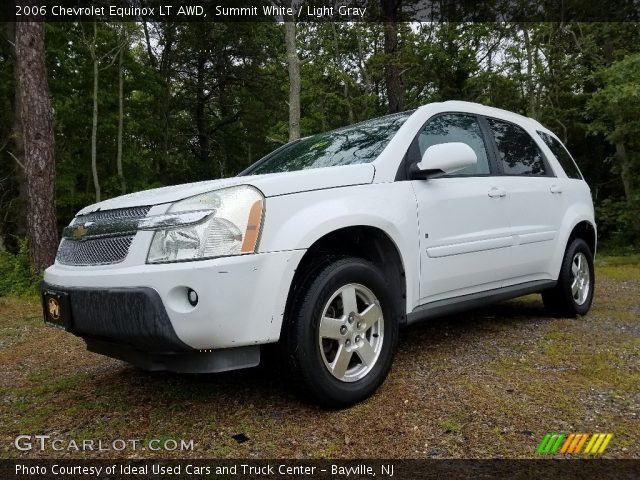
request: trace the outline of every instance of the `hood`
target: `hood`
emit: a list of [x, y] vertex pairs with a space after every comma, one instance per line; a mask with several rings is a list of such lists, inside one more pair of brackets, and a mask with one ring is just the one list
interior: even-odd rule
[[375, 168], [370, 164], [359, 164], [355, 165], [338, 166], [270, 174], [236, 177], [178, 185], [142, 191], [106, 200], [83, 208], [77, 214], [85, 214], [99, 210], [105, 210], [172, 203], [196, 195], [214, 190], [237, 185], [251, 185], [259, 189], [267, 197], [353, 185], [369, 184], [374, 180]]

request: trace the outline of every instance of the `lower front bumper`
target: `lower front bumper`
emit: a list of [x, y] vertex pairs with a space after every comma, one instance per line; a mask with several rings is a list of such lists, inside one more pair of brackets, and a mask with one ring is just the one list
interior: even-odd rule
[[94, 339], [85, 338], [88, 351], [119, 359], [149, 371], [167, 371], [181, 373], [210, 373], [221, 372], [257, 366], [260, 361], [260, 349], [258, 345], [208, 351], [200, 351], [196, 350], [181, 352], [144, 352], [123, 344], [117, 344]]
[[52, 290], [65, 293], [69, 296], [71, 321], [68, 329], [71, 333], [84, 338], [95, 338], [126, 345], [148, 352], [171, 352], [192, 351], [193, 349], [178, 338], [168, 317], [159, 295], [154, 289], [143, 287], [115, 288], [96, 288], [62, 287], [42, 282], [41, 291]]
[[159, 294], [153, 289], [146, 287], [104, 288], [61, 287], [43, 282], [41, 287], [42, 291], [51, 290], [68, 295], [70, 309], [67, 330], [85, 340], [88, 350], [123, 360], [147, 370], [157, 371], [162, 370], [186, 373], [211, 373], [256, 366], [260, 359], [260, 350], [258, 345], [243, 347], [204, 351], [193, 348], [181, 341], [175, 332]]

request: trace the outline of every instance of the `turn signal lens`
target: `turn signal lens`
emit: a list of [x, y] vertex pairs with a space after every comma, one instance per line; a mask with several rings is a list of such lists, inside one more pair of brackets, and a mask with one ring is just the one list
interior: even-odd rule
[[241, 250], [242, 253], [254, 253], [255, 251], [260, 231], [262, 219], [263, 205], [263, 200], [257, 200], [252, 206], [250, 210], [249, 217]]

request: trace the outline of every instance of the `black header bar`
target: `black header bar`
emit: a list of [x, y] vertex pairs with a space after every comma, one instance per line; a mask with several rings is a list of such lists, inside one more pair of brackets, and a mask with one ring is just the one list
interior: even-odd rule
[[627, 22], [640, 21], [640, 0], [544, 0], [540, 1], [524, 0], [293, 0], [293, 6], [279, 6], [289, 4], [288, 0], [188, 0], [95, 0], [91, 1], [69, 0], [16, 0], [7, 2], [0, 13], [2, 21], [93, 22], [128, 22], [133, 21], [176, 22], [278, 22], [294, 20], [300, 22], [386, 22], [390, 21], [409, 22]]

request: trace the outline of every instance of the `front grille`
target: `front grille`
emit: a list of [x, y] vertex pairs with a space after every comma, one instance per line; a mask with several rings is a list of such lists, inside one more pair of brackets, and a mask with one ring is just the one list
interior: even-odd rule
[[[77, 216], [72, 223], [72, 226], [65, 229], [64, 236], [60, 244], [56, 259], [61, 264], [77, 266], [104, 265], [120, 263], [126, 258], [135, 234], [135, 225], [131, 230], [131, 222], [145, 217], [150, 210], [150, 206], [136, 207], [99, 211]], [[110, 226], [109, 235], [105, 235], [100, 238], [92, 238], [89, 234], [86, 239], [81, 236], [86, 235], [87, 230], [82, 231], [76, 236], [77, 231], [90, 225], [94, 228], [103, 223], [105, 227]]]
[[113, 237], [81, 241], [78, 241], [66, 238], [62, 240], [56, 258], [58, 262], [67, 265], [85, 266], [90, 265], [102, 265], [120, 263], [126, 258], [134, 236], [125, 236], [123, 237]]

